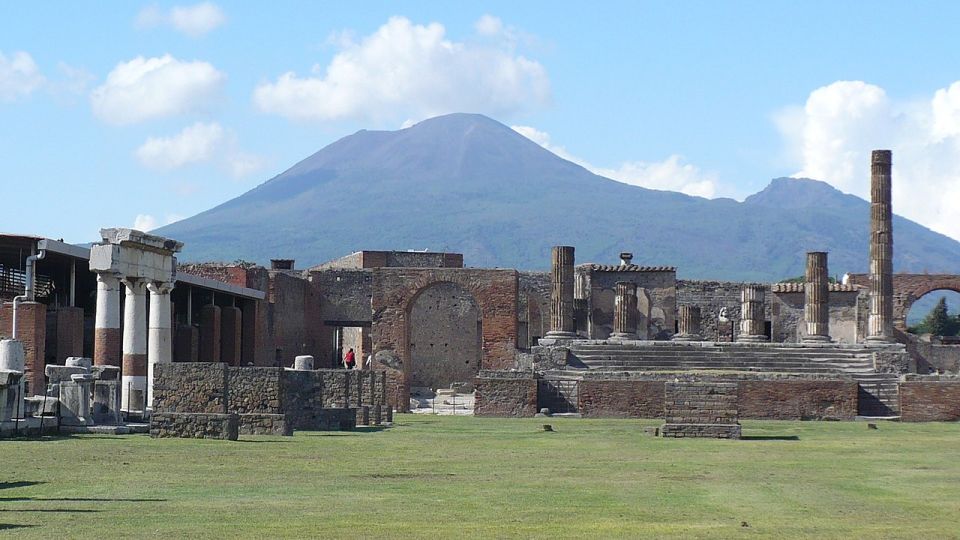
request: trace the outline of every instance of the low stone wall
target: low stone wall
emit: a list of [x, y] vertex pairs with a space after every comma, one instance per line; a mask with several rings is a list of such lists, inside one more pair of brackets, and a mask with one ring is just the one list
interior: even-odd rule
[[696, 381], [664, 382], [664, 415], [665, 423], [661, 429], [663, 437], [701, 437], [738, 439], [741, 435], [737, 411], [738, 382]]
[[815, 420], [830, 419], [851, 420], [855, 418], [858, 412], [858, 385], [855, 381], [843, 380], [764, 380], [750, 381], [739, 381], [738, 398], [738, 408], [740, 418], [782, 420]]
[[960, 420], [960, 379], [953, 377], [949, 378], [932, 376], [934, 377], [919, 377], [901, 382], [899, 388], [901, 421], [909, 422], [936, 421], [955, 421]]
[[286, 416], [282, 414], [239, 414], [239, 434], [244, 435], [265, 435], [292, 436], [293, 432], [292, 426], [287, 420]]
[[237, 440], [239, 433], [239, 416], [235, 414], [191, 413], [160, 413], [154, 412], [151, 417], [150, 424], [150, 436], [154, 438], [161, 438], [168, 437]]
[[503, 417], [525, 417], [534, 416], [537, 412], [537, 379], [529, 372], [513, 372], [481, 371], [475, 381], [475, 393], [474, 416]]
[[274, 367], [228, 367], [228, 409], [239, 414], [282, 414], [283, 386], [282, 381], [283, 369]]
[[227, 366], [221, 363], [162, 363], [154, 365], [154, 400], [153, 407], [154, 413], [217, 413], [222, 414], [227, 412], [228, 388]]
[[664, 404], [664, 382], [652, 380], [632, 380], [624, 379], [602, 380], [585, 379], [579, 382], [578, 395], [578, 408], [581, 415], [585, 417], [620, 417], [643, 418], [658, 418], [662, 416]]

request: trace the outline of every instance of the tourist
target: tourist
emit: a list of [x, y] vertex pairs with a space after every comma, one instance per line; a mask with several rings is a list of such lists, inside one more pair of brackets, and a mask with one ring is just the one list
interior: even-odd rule
[[355, 355], [354, 351], [351, 347], [345, 356], [344, 361], [344, 365], [346, 369], [353, 369], [355, 365]]

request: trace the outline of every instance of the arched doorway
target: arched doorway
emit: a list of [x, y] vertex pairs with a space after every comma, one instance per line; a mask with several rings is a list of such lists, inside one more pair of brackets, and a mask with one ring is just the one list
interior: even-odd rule
[[482, 357], [482, 337], [481, 312], [478, 303], [471, 293], [459, 285], [451, 282], [438, 282], [421, 289], [410, 304], [408, 316], [409, 326], [408, 339], [410, 387], [449, 388], [453, 382], [471, 382], [479, 370]]

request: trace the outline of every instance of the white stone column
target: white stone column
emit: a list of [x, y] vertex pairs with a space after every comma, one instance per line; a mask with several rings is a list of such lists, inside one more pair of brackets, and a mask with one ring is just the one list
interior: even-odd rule
[[174, 283], [153, 282], [147, 284], [150, 298], [147, 362], [147, 383], [146, 402], [149, 409], [153, 407], [153, 390], [154, 368], [157, 363], [172, 363], [172, 338], [171, 303], [170, 294], [174, 286]]
[[125, 291], [123, 338], [123, 349], [121, 391], [121, 410], [134, 413], [141, 412], [145, 406], [147, 369], [147, 339], [145, 282], [135, 278], [125, 278], [123, 282]]
[[97, 272], [97, 289], [95, 318], [94, 363], [100, 365], [121, 366], [120, 293], [120, 281], [117, 275], [106, 272]]

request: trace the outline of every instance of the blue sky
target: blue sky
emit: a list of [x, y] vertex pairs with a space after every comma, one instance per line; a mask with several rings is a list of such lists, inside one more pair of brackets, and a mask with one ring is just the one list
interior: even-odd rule
[[0, 216], [1, 231], [34, 233], [78, 242], [94, 239], [99, 226], [151, 226], [198, 213], [254, 187], [334, 140], [363, 128], [396, 129], [435, 114], [458, 111], [487, 113], [570, 160], [624, 182], [704, 196], [746, 197], [779, 176], [804, 175], [827, 181], [848, 193], [867, 196], [869, 149], [892, 148], [895, 162], [895, 211], [960, 240], [960, 82], [959, 4], [871, 2], [598, 2], [364, 2], [275, 2], [269, 8], [253, 3], [97, 3], [0, 3], [0, 176], [9, 202]]

